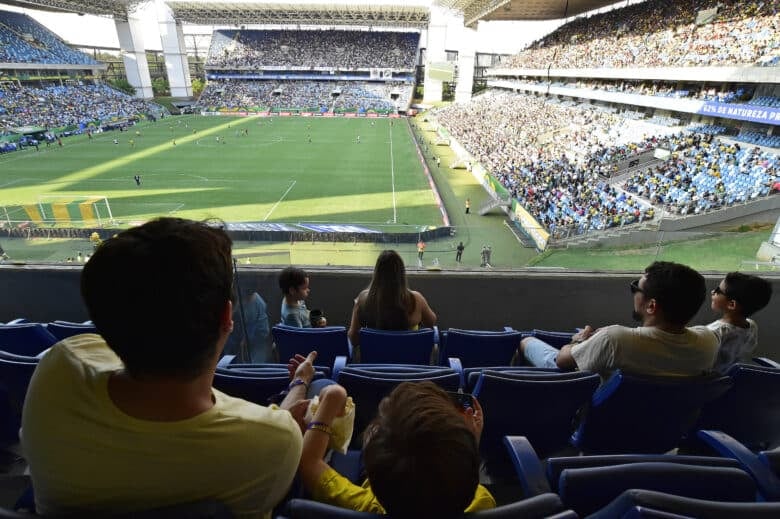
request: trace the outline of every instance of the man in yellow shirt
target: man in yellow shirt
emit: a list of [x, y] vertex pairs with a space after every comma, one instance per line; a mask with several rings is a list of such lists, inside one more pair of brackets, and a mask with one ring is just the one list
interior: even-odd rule
[[99, 334], [81, 334], [58, 343], [41, 359], [30, 385], [23, 413], [22, 445], [30, 468], [39, 514], [124, 513], [207, 499], [217, 500], [228, 506], [236, 517], [270, 517], [271, 509], [284, 497], [294, 476], [302, 449], [301, 429], [293, 412], [302, 420], [303, 410], [293, 404], [302, 399], [314, 372], [310, 357], [299, 363], [290, 392], [280, 408], [259, 406], [224, 394], [212, 388], [215, 367], [233, 326], [231, 240], [221, 228], [177, 218], [161, 218], [121, 233], [101, 244], [83, 268], [81, 283], [83, 299]]

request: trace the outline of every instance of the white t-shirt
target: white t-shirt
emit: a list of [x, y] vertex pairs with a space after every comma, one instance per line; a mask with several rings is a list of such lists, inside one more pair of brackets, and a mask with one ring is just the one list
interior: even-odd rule
[[756, 322], [747, 318], [748, 328], [742, 328], [720, 320], [715, 321], [707, 325], [707, 328], [713, 331], [719, 340], [720, 346], [714, 366], [714, 370], [720, 372], [726, 372], [732, 364], [739, 362], [750, 362], [752, 353], [757, 348], [758, 332]]
[[85, 334], [69, 338], [57, 344], [41, 359], [30, 384], [23, 412], [22, 442], [25, 456], [29, 463], [38, 514], [70, 513], [87, 510], [95, 512], [127, 512], [213, 498], [227, 505], [237, 517], [270, 517], [270, 511], [285, 495], [296, 472], [302, 449], [302, 436], [298, 426], [288, 411], [260, 406], [212, 390], [216, 404], [207, 411], [191, 418], [173, 422], [155, 422], [130, 417], [115, 406], [107, 391], [109, 375], [122, 368], [122, 363], [97, 334]]
[[571, 347], [571, 353], [579, 369], [596, 372], [606, 379], [617, 368], [629, 373], [656, 376], [692, 376], [701, 375], [712, 369], [718, 349], [718, 340], [713, 332], [702, 326], [686, 328], [684, 333], [676, 334], [663, 331], [655, 327], [639, 327], [631, 328], [619, 325], [613, 325], [601, 329], [588, 339]]

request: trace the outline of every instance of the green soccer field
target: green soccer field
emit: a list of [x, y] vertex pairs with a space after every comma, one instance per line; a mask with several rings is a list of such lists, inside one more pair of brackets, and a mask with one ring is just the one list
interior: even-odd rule
[[[378, 226], [387, 231], [408, 229], [403, 226], [441, 226], [442, 218], [419, 159], [407, 122], [403, 119], [327, 118], [240, 118], [185, 116], [167, 118], [155, 123], [142, 123], [126, 132], [113, 131], [94, 135], [90, 141], [86, 135], [64, 139], [64, 147], [42, 145], [37, 153], [33, 148], [0, 156], [0, 205], [7, 207], [37, 204], [41, 199], [78, 202], [93, 196], [107, 196], [114, 219], [126, 225], [164, 214], [196, 219], [217, 218], [230, 222], [345, 223]], [[28, 220], [23, 210], [17, 209], [9, 215], [11, 220]], [[140, 175], [142, 184], [137, 187], [133, 176]]]

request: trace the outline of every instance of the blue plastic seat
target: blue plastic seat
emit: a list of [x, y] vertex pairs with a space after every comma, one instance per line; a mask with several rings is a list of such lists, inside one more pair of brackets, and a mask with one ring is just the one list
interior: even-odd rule
[[296, 354], [308, 355], [311, 351], [317, 350], [317, 362], [322, 365], [334, 366], [339, 358], [344, 358], [339, 361], [342, 365], [349, 361], [352, 355], [346, 328], [342, 326], [331, 326], [323, 328], [298, 328], [281, 324], [273, 326], [272, 333], [278, 354], [278, 361], [284, 363]]
[[13, 354], [33, 357], [55, 344], [59, 340], [48, 331], [45, 326], [39, 323], [22, 323], [20, 324], [8, 324], [0, 326], [0, 349]]
[[[565, 509], [558, 496], [551, 494], [544, 494], [487, 510], [459, 515], [458, 519], [462, 518], [485, 519], [538, 519], [552, 517], [559, 519], [570, 519], [578, 517], [574, 513]], [[359, 512], [322, 503], [303, 499], [293, 499], [287, 503], [284, 513], [284, 518], [291, 519], [393, 519], [394, 516], [363, 512]], [[437, 519], [452, 519], [440, 515]]]
[[360, 363], [394, 363], [424, 365], [431, 364], [432, 352], [438, 338], [438, 332], [435, 327], [411, 331], [390, 331], [365, 328], [360, 329]]
[[571, 339], [575, 332], [559, 331], [552, 331], [536, 329], [532, 329], [530, 335], [558, 349], [565, 345], [571, 343]]
[[96, 328], [92, 322], [90, 321], [79, 323], [63, 321], [54, 321], [47, 324], [46, 328], [58, 341], [75, 335], [86, 333], [98, 333]]
[[480, 376], [473, 393], [478, 399], [484, 411], [485, 419], [480, 446], [481, 453], [489, 473], [497, 475], [507, 475], [512, 468], [507, 459], [502, 439], [506, 435], [521, 435], [527, 437], [543, 457], [567, 447], [575, 417], [579, 409], [588, 403], [600, 382], [600, 377], [596, 374], [588, 372], [558, 373], [542, 372], [524, 372], [508, 373], [485, 371]]
[[[270, 398], [287, 389], [290, 383], [290, 378], [286, 365], [269, 365], [265, 367], [258, 367], [256, 371], [247, 370], [241, 371], [222, 367], [217, 369], [214, 376], [213, 387], [231, 396], [249, 401], [261, 405], [268, 405]], [[321, 371], [315, 371], [315, 379], [323, 378], [325, 374]]]
[[751, 475], [756, 483], [763, 498], [769, 501], [780, 501], [780, 448], [762, 452], [757, 454], [753, 452], [746, 446], [730, 436], [720, 431], [702, 430], [697, 432], [697, 437], [721, 456], [738, 462], [741, 468]]
[[3, 443], [16, 443], [18, 439], [18, 430], [21, 424], [21, 415], [28, 386], [39, 361], [38, 357], [19, 356], [0, 350], [0, 401], [0, 409], [4, 410], [0, 414], [0, 435], [4, 439]]
[[642, 455], [580, 456], [548, 459], [546, 471], [530, 443], [524, 437], [506, 437], [504, 440], [520, 480], [524, 495], [533, 495], [556, 492], [566, 506], [582, 516], [595, 512], [608, 504], [626, 490], [637, 488], [667, 492], [699, 499], [720, 499], [734, 501], [754, 501], [757, 487], [748, 474], [730, 460], [708, 456], [685, 456], [654, 454]]
[[460, 374], [451, 369], [432, 366], [419, 366], [417, 370], [409, 370], [405, 368], [397, 371], [396, 366], [389, 365], [384, 368], [376, 365], [363, 372], [359, 364], [345, 367], [338, 375], [336, 381], [346, 389], [348, 395], [352, 397], [355, 404], [355, 414], [354, 432], [351, 447], [359, 449], [362, 444], [362, 434], [366, 427], [376, 415], [380, 401], [386, 396], [397, 386], [404, 382], [432, 381], [444, 389], [450, 391], [457, 391], [460, 386]]
[[451, 328], [441, 334], [439, 353], [439, 365], [446, 365], [448, 358], [453, 357], [459, 359], [463, 367], [510, 365], [517, 350], [522, 336], [521, 332], [514, 330], [510, 327], [505, 327], [504, 331], [490, 331], [464, 330]]
[[710, 500], [696, 499], [657, 491], [637, 489], [631, 489], [624, 492], [609, 504], [589, 517], [589, 519], [622, 519], [637, 518], [672, 519], [693, 519], [698, 518], [721, 519], [745, 518], [758, 519], [774, 519], [780, 516], [780, 503], [754, 502], [725, 502], [721, 500]]
[[755, 365], [737, 364], [728, 369], [727, 374], [733, 382], [732, 387], [720, 397], [704, 406], [694, 430], [711, 429], [724, 432], [755, 451], [769, 449], [780, 445], [780, 369]]
[[719, 375], [696, 377], [653, 377], [630, 375], [618, 370], [594, 393], [590, 404], [572, 438], [572, 444], [582, 451], [589, 453], [664, 453], [678, 446], [683, 436], [694, 423], [702, 406], [724, 394], [731, 386], [731, 378]]

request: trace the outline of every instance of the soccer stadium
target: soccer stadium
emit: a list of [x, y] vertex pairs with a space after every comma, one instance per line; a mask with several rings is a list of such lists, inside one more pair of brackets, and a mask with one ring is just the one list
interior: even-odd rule
[[0, 517], [393, 517], [780, 517], [780, 321], [780, 232], [780, 3], [776, 0], [408, 0], [0, 0]]

